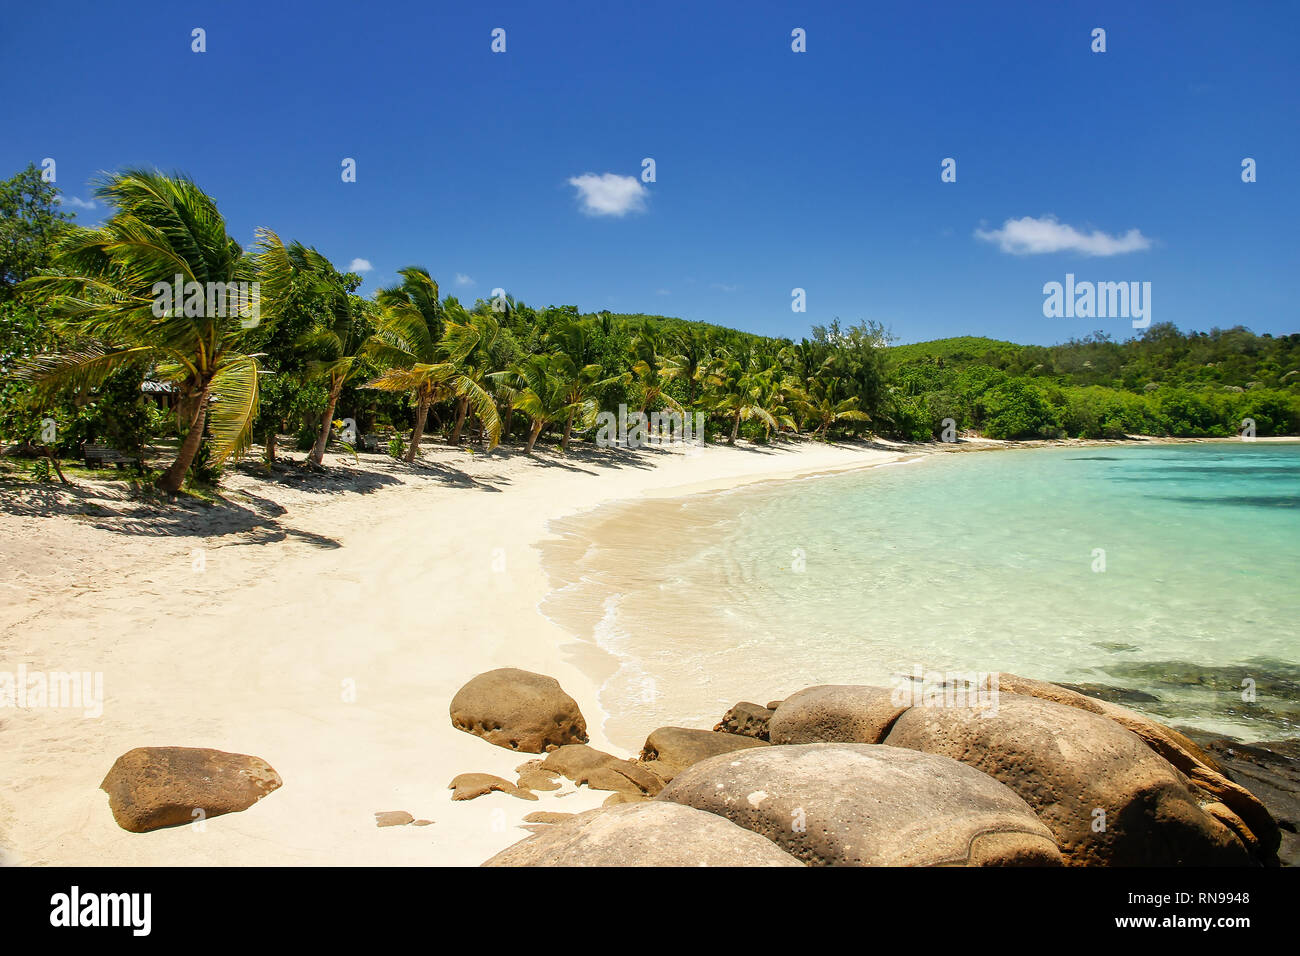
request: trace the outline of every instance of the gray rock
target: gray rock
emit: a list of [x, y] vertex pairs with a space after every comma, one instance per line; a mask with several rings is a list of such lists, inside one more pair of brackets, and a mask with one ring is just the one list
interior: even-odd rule
[[677, 802], [714, 813], [763, 836], [801, 860], [816, 865], [897, 866], [977, 865], [1060, 865], [1060, 854], [1050, 832], [1020, 797], [997, 781], [952, 759], [881, 745], [821, 743], [767, 747], [719, 756], [689, 767], [664, 789], [655, 802]]
[[706, 730], [675, 727], [661, 727], [652, 732], [645, 742], [641, 755], [641, 762], [665, 782], [670, 780], [683, 769], [708, 758], [738, 750], [769, 746], [767, 742], [752, 737], [720, 733]]
[[482, 864], [489, 867], [514, 866], [599, 867], [612, 866], [800, 866], [800, 862], [768, 841], [713, 814], [670, 803], [650, 801], [585, 812], [568, 821], [557, 823], [503, 851]]
[[[995, 706], [956, 707], [916, 706], [898, 718], [885, 743], [954, 758], [1006, 784], [1026, 801], [1053, 832], [1067, 863], [1078, 865], [1228, 865], [1248, 863], [1250, 857], [1238, 836], [1204, 808], [1183, 774], [1145, 745], [1139, 737], [1105, 717], [1063, 704], [1006, 692], [1000, 693]], [[1215, 802], [1207, 793], [1204, 804]]]
[[896, 702], [894, 693], [889, 689], [863, 685], [820, 685], [801, 690], [787, 698], [775, 711], [769, 723], [769, 738], [773, 744], [798, 744], [822, 742], [835, 742], [876, 744], [882, 742], [893, 723], [909, 704]]

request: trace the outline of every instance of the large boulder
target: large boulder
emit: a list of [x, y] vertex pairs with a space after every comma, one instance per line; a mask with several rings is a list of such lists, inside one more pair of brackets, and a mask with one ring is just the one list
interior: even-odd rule
[[751, 737], [763, 740], [769, 740], [768, 724], [775, 709], [747, 701], [741, 701], [727, 711], [720, 722], [714, 727], [714, 731]]
[[1300, 866], [1300, 749], [1300, 739], [1258, 742], [1250, 744], [1210, 734], [1202, 734], [1196, 738], [1203, 747], [1213, 754], [1226, 775], [1246, 786], [1265, 805], [1281, 831], [1281, 841], [1277, 855], [1282, 866]]
[[955, 758], [998, 780], [1019, 794], [1052, 830], [1067, 863], [1081, 865], [1232, 865], [1250, 862], [1243, 842], [1201, 805], [1183, 775], [1129, 731], [1103, 716], [1051, 701], [1002, 692], [994, 702], [968, 707], [916, 706], [899, 717], [886, 739], [886, 744]]
[[820, 685], [798, 691], [780, 704], [769, 722], [769, 739], [774, 744], [800, 744], [822, 742], [866, 743], [876, 744], [881, 742], [898, 716], [908, 708], [908, 703], [899, 701], [893, 691], [885, 688], [861, 685]]
[[1246, 846], [1262, 860], [1272, 862], [1281, 841], [1281, 831], [1269, 811], [1254, 794], [1228, 777], [1217, 760], [1182, 733], [1115, 703], [1090, 697], [1058, 685], [1005, 673], [987, 677], [986, 684], [1002, 693], [1020, 694], [1054, 702], [1106, 717], [1135, 734], [1150, 748], [1187, 777], [1193, 784], [1216, 798], [1205, 808], [1236, 833]]
[[721, 817], [676, 804], [653, 801], [621, 805], [582, 813], [570, 820], [557, 823], [499, 853], [482, 865], [491, 867], [520, 866], [596, 867], [611, 866], [765, 866], [788, 867], [801, 865], [799, 861], [760, 836], [736, 826]]
[[744, 749], [769, 746], [767, 742], [753, 737], [719, 733], [706, 730], [675, 727], [661, 727], [652, 732], [646, 740], [640, 758], [646, 767], [666, 782], [687, 767], [706, 759], [722, 754]]
[[657, 802], [675, 802], [712, 812], [767, 838], [800, 860], [816, 865], [896, 866], [981, 865], [1060, 865], [1060, 854], [1049, 830], [1011, 789], [955, 760], [881, 745], [822, 743], [758, 748], [711, 758], [685, 770], [657, 797]]
[[144, 747], [130, 750], [116, 760], [99, 787], [109, 795], [110, 808], [118, 824], [128, 831], [141, 833], [246, 809], [282, 785], [281, 777], [268, 763], [258, 757], [202, 748], [168, 747]]
[[497, 746], [530, 753], [543, 753], [567, 744], [584, 743], [588, 740], [585, 720], [577, 704], [553, 678], [514, 668], [502, 668], [475, 676], [457, 692], [450, 705], [451, 721], [457, 729], [480, 736]]

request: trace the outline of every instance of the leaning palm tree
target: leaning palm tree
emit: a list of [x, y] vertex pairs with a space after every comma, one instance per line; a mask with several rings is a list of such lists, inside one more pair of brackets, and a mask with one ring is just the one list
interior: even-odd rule
[[860, 399], [856, 396], [841, 398], [842, 390], [839, 377], [829, 376], [814, 378], [807, 389], [793, 392], [793, 403], [805, 422], [814, 425], [813, 436], [826, 436], [832, 426], [846, 422], [871, 422], [871, 416], [859, 408]]
[[531, 423], [525, 454], [531, 454], [536, 440], [546, 426], [564, 421], [565, 425], [561, 448], [567, 452], [570, 436], [575, 425], [580, 429], [590, 428], [595, 422], [599, 411], [598, 403], [588, 393], [598, 382], [600, 366], [589, 365], [579, 369], [570, 357], [564, 354], [530, 355], [515, 367], [506, 379], [516, 392], [515, 407], [529, 416]]
[[[179, 490], [208, 429], [215, 463], [247, 448], [258, 404], [258, 361], [246, 351], [249, 333], [259, 321], [272, 319], [289, 281], [266, 254], [281, 245], [274, 233], [259, 231], [264, 251], [260, 257], [249, 256], [230, 235], [213, 199], [187, 178], [131, 168], [102, 182], [95, 194], [117, 210], [100, 228], [72, 230], [59, 247], [55, 260], [56, 273], [29, 279], [26, 287], [45, 294], [75, 340], [87, 343], [74, 352], [37, 357], [26, 371], [41, 391], [93, 389], [123, 365], [140, 362], [152, 365], [154, 379], [172, 384], [181, 395], [187, 427], [175, 459], [157, 480], [158, 487], [169, 494]], [[230, 285], [248, 282], [247, 295], [227, 295]]]
[[442, 341], [437, 341], [423, 312], [412, 304], [398, 301], [381, 310], [374, 320], [377, 331], [366, 344], [366, 353], [387, 370], [362, 386], [385, 391], [409, 393], [416, 403], [415, 421], [406, 460], [414, 463], [422, 439], [429, 409], [435, 402], [463, 397], [484, 425], [490, 440], [490, 448], [495, 447], [500, 435], [500, 422], [493, 399], [483, 385], [464, 373], [460, 362], [479, 345], [484, 330], [474, 323], [447, 323]]
[[694, 405], [697, 388], [705, 374], [710, 361], [711, 349], [708, 339], [703, 330], [696, 326], [686, 326], [669, 337], [672, 343], [672, 354], [665, 357], [662, 373], [665, 378], [684, 380], [688, 386], [687, 405]]
[[708, 392], [708, 403], [711, 409], [732, 420], [732, 425], [728, 445], [734, 445], [738, 436], [741, 420], [757, 419], [770, 429], [778, 428], [782, 425], [764, 405], [761, 395], [762, 384], [758, 377], [761, 373], [754, 371], [746, 353], [739, 353], [741, 357], [721, 356], [714, 362], [704, 378]]
[[366, 340], [365, 302], [350, 293], [347, 281], [324, 255], [298, 242], [285, 246], [277, 243], [269, 246], [263, 254], [264, 266], [290, 276], [312, 311], [313, 325], [296, 344], [311, 357], [307, 365], [309, 374], [323, 381], [326, 388], [327, 402], [318, 436], [308, 458], [314, 465], [321, 465], [331, 431], [334, 413], [344, 386], [361, 371], [362, 348]]
[[562, 451], [567, 453], [575, 424], [579, 430], [588, 430], [594, 423], [600, 407], [594, 395], [612, 384], [627, 382], [628, 374], [616, 375], [602, 378], [603, 368], [594, 362], [580, 368], [569, 355], [561, 353], [553, 357], [552, 370], [567, 405], [567, 412], [561, 445]]
[[[463, 327], [472, 330], [473, 334], [459, 333], [468, 347], [462, 352], [457, 352], [455, 360], [458, 370], [463, 379], [483, 389], [491, 388], [490, 374], [499, 369], [493, 367], [495, 358], [494, 354], [501, 335], [501, 325], [491, 313], [483, 312], [470, 313], [457, 303], [452, 303], [446, 311], [451, 323], [448, 329]], [[458, 445], [469, 409], [470, 400], [468, 391], [463, 389], [458, 392], [455, 407], [455, 420], [450, 438], [450, 444]]]
[[632, 340], [632, 352], [635, 357], [631, 372], [640, 400], [639, 411], [643, 413], [652, 405], [658, 407], [661, 403], [676, 412], [684, 414], [684, 408], [667, 391], [669, 376], [665, 374], [663, 357], [660, 353], [660, 341], [657, 331], [650, 327], [645, 327]]
[[527, 415], [530, 422], [525, 454], [531, 455], [536, 441], [544, 428], [565, 416], [568, 408], [557, 377], [552, 374], [552, 365], [557, 357], [552, 355], [530, 355], [509, 371], [498, 375], [499, 381], [513, 393], [513, 407]]

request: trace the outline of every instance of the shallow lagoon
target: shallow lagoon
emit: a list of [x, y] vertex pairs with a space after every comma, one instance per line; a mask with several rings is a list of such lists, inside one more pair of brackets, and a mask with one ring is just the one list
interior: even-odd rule
[[632, 748], [663, 723], [710, 727], [736, 699], [766, 702], [813, 683], [894, 683], [913, 672], [976, 673], [1007, 671], [1048, 680], [1102, 686], [1126, 704], [1170, 722], [1255, 740], [1295, 735], [1300, 715], [1300, 445], [1245, 442], [1020, 450], [929, 456], [910, 463], [675, 500], [618, 505], [561, 524], [567, 539], [546, 550], [555, 590], [543, 611], [614, 656], [602, 692], [611, 740]]

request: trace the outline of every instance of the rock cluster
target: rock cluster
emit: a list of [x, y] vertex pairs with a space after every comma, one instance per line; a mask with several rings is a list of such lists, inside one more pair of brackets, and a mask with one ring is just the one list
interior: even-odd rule
[[[806, 688], [766, 707], [742, 700], [711, 731], [665, 726], [652, 731], [637, 759], [627, 760], [585, 745], [585, 724], [575, 708], [497, 706], [512, 717], [476, 733], [517, 750], [528, 726], [547, 752], [545, 758], [520, 767], [521, 779], [544, 784], [561, 775], [579, 786], [611, 791], [604, 808], [575, 815], [530, 814], [534, 835], [500, 853], [487, 866], [740, 865], [983, 866], [1276, 864], [1281, 832], [1268, 809], [1213, 757], [1186, 736], [1123, 707], [1045, 682], [1002, 674], [969, 704], [932, 704], [874, 686], [831, 685]], [[560, 726], [582, 728], [583, 741], [561, 741]], [[550, 699], [571, 700], [555, 684]]]

